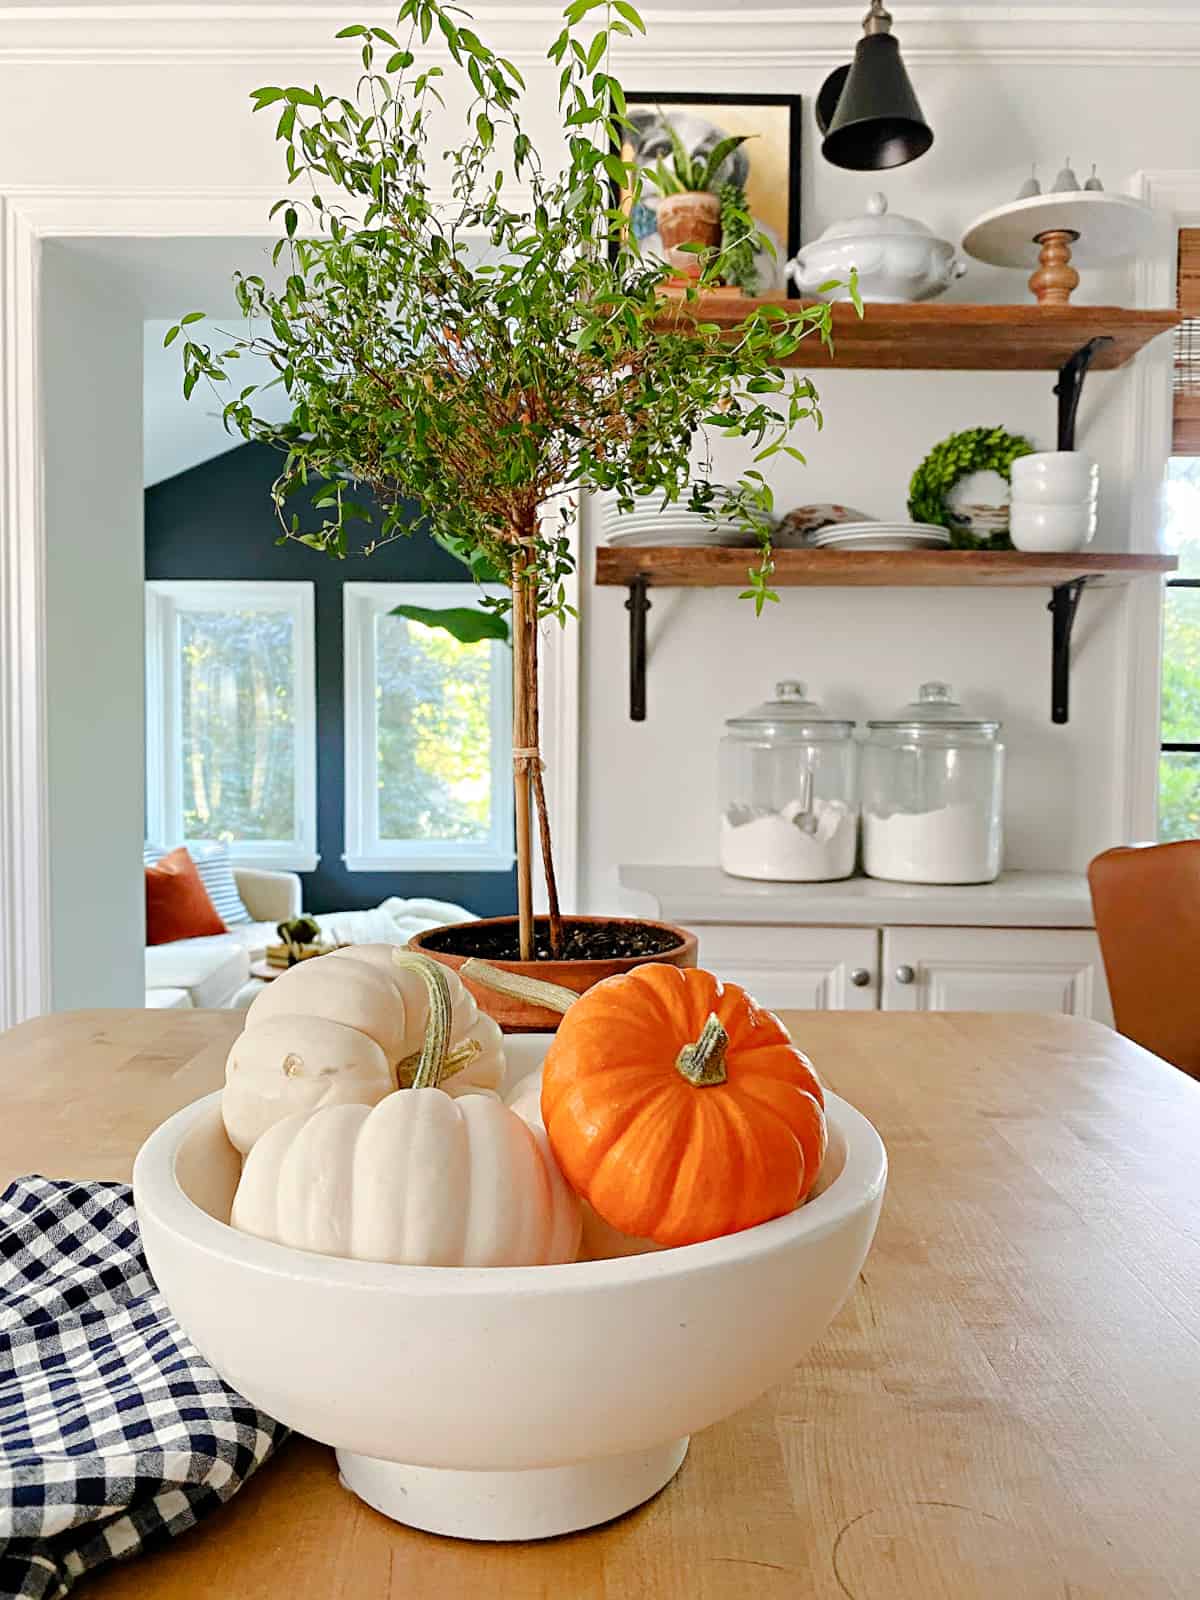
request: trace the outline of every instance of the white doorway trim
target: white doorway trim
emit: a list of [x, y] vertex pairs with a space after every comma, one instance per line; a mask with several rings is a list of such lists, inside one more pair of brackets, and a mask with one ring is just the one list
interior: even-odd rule
[[[139, 189], [10, 188], [0, 196], [1, 279], [0, 284], [0, 944], [0, 1030], [50, 1008], [50, 926], [46, 666], [46, 544], [41, 371], [41, 246], [49, 240], [79, 238], [275, 237], [278, 231], [267, 215], [279, 191], [274, 188]], [[547, 791], [556, 826], [556, 848], [564, 909], [575, 908], [578, 870], [578, 626], [548, 633], [543, 652]]]

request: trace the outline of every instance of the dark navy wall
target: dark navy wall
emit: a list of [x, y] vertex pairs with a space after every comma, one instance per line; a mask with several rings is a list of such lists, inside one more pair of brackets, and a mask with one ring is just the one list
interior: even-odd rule
[[277, 545], [278, 526], [268, 492], [279, 470], [280, 456], [266, 445], [247, 444], [147, 489], [145, 496], [146, 579], [312, 581], [315, 587], [318, 817], [317, 846], [321, 859], [316, 871], [304, 874], [304, 908], [316, 912], [373, 907], [389, 895], [438, 898], [458, 902], [482, 917], [515, 911], [515, 873], [426, 873], [348, 872], [344, 865], [344, 716], [342, 583], [347, 582], [464, 581], [465, 569], [421, 531], [384, 547], [369, 558], [337, 559], [295, 543]]

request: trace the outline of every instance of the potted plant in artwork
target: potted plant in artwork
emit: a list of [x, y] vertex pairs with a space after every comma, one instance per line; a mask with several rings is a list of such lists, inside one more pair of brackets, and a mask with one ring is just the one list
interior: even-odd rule
[[754, 250], [759, 237], [749, 214], [743, 185], [727, 170], [731, 158], [748, 136], [726, 136], [705, 152], [690, 153], [672, 123], [664, 117], [663, 123], [670, 141], [672, 157], [668, 163], [661, 155], [643, 176], [659, 196], [653, 207], [666, 259], [679, 277], [698, 280], [708, 259], [720, 256], [719, 285], [753, 295], [759, 286]]
[[[562, 584], [577, 560], [571, 535], [581, 492], [606, 491], [625, 512], [648, 496], [716, 514], [755, 534], [759, 547], [745, 590], [759, 610], [771, 599], [770, 490], [760, 468], [776, 452], [799, 456], [789, 436], [817, 407], [811, 380], [780, 368], [805, 336], [830, 340], [828, 304], [757, 309], [732, 339], [699, 317], [698, 297], [720, 282], [728, 262], [723, 244], [707, 250], [680, 301], [663, 301], [672, 266], [643, 256], [613, 193], [640, 193], [640, 175], [623, 155], [626, 97], [608, 65], [613, 40], [645, 30], [628, 0], [574, 0], [548, 53], [557, 76], [563, 153], [555, 166], [541, 156], [523, 122], [524, 83], [518, 69], [483, 42], [463, 12], [434, 0], [403, 0], [395, 29], [355, 24], [340, 31], [358, 53], [345, 94], [298, 86], [256, 90], [256, 109], [273, 109], [293, 195], [279, 202], [281, 285], [239, 274], [235, 289], [252, 329], [218, 349], [198, 338], [193, 312], [167, 338], [182, 338], [186, 393], [203, 380], [227, 385], [226, 427], [283, 453], [273, 495], [284, 535], [337, 557], [411, 533], [406, 506], [419, 500], [430, 533], [481, 581], [503, 582], [507, 599], [481, 601], [512, 642], [517, 915], [425, 932], [420, 947], [452, 966], [472, 955], [577, 989], [641, 961], [694, 962], [695, 942], [685, 931], [650, 922], [560, 916], [540, 753], [538, 655], [541, 629], [571, 622]], [[706, 429], [747, 441], [754, 459], [734, 485], [715, 486], [692, 463]], [[265, 352], [294, 408], [282, 425], [257, 413], [254, 386], [237, 386], [238, 355]], [[465, 119], [450, 129], [438, 85], [445, 69], [461, 74]], [[554, 1026], [554, 1012], [513, 1014], [486, 991], [479, 999], [503, 1020]], [[534, 918], [534, 834], [538, 836], [549, 915]], [[448, 69], [424, 49], [434, 39]]]

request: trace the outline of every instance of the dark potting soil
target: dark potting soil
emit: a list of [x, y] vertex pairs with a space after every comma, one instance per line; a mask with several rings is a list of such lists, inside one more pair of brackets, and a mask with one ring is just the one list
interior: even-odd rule
[[[669, 931], [634, 921], [578, 922], [565, 919], [563, 925], [563, 946], [559, 959], [573, 961], [652, 957], [676, 947], [679, 939]], [[464, 924], [451, 927], [423, 940], [425, 947], [463, 956], [475, 956], [487, 960], [519, 960], [518, 924], [514, 919], [510, 924]], [[552, 960], [547, 919], [540, 918], [535, 920], [535, 960], [546, 961]]]

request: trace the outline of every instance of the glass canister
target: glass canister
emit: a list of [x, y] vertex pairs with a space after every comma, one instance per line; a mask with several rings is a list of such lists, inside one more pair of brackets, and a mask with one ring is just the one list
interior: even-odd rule
[[828, 881], [853, 875], [857, 848], [857, 757], [853, 721], [831, 715], [806, 696], [805, 684], [789, 678], [776, 684], [775, 697], [726, 722], [727, 732], [720, 745], [720, 861], [724, 872], [740, 877], [777, 881]]
[[863, 756], [863, 866], [869, 876], [887, 880], [936, 884], [968, 884], [994, 881], [1001, 867], [1004, 757], [1000, 722], [972, 716], [956, 701], [948, 684], [933, 682], [921, 686], [917, 700], [901, 708], [892, 718], [869, 721]]

